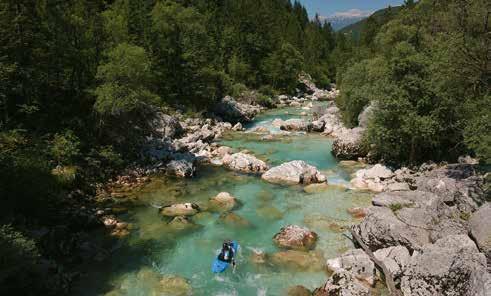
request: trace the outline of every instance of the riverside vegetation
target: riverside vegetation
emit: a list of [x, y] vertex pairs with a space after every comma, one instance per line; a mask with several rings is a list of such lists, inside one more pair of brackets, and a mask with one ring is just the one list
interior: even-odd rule
[[[157, 0], [69, 1], [0, 0], [0, 156], [1, 236], [0, 292], [10, 295], [69, 295], [73, 283], [81, 281], [79, 269], [93, 261], [106, 263], [113, 254], [89, 236], [102, 230], [102, 238], [111, 237], [110, 246], [134, 240], [133, 227], [140, 236], [163, 235], [149, 249], [161, 249], [166, 259], [176, 236], [201, 229], [218, 212], [219, 224], [242, 230], [245, 242], [274, 236], [274, 229], [255, 230], [254, 221], [275, 221], [277, 237], [308, 235], [308, 250], [292, 250], [275, 241], [282, 252], [253, 253], [254, 260], [279, 269], [315, 269], [305, 273], [291, 273], [298, 283], [314, 288], [321, 285], [324, 256], [337, 257], [347, 241], [333, 251], [326, 239], [339, 239], [339, 230], [348, 230], [351, 220], [343, 213], [333, 222], [322, 219], [327, 196], [343, 199], [342, 206], [358, 217], [368, 216], [351, 230], [389, 267], [398, 290], [407, 295], [483, 295], [490, 284], [485, 261], [489, 259], [489, 225], [485, 171], [491, 159], [491, 125], [489, 2], [482, 0], [460, 1], [423, 0], [416, 3], [409, 1], [395, 12], [367, 19], [360, 36], [336, 33], [317, 17], [310, 21], [304, 7], [288, 0], [161, 1]], [[346, 293], [369, 295], [377, 277], [372, 261], [356, 249], [340, 256], [365, 264], [361, 272], [348, 260], [326, 262], [334, 274], [315, 294]], [[133, 275], [155, 293], [186, 295], [195, 287], [178, 275], [163, 276], [145, 268]], [[156, 181], [148, 178], [162, 172], [173, 177], [163, 177], [166, 198], [160, 212], [169, 226], [152, 230], [157, 218], [150, 205], [128, 217], [128, 208], [142, 207]], [[422, 269], [426, 260], [454, 260], [462, 251], [474, 263], [460, 262], [459, 269], [439, 271]], [[366, 200], [332, 186], [383, 192], [372, 199], [373, 207], [366, 209]], [[313, 202], [302, 207], [290, 202], [267, 205], [274, 199], [261, 191], [272, 192], [284, 199], [311, 196]], [[217, 194], [231, 186], [219, 178], [241, 183], [243, 177], [253, 184], [243, 192]], [[286, 146], [297, 140], [316, 145], [309, 156]], [[286, 107], [288, 112], [267, 111], [266, 124], [248, 123], [265, 108]], [[300, 132], [319, 132], [333, 138], [332, 153], [342, 160], [364, 160], [358, 164], [327, 159], [332, 139]], [[461, 154], [479, 158], [460, 158], [460, 165], [420, 165], [427, 160], [455, 162]], [[382, 162], [399, 171], [380, 165], [357, 171], [350, 183], [348, 175], [366, 162]], [[271, 276], [270, 290], [277, 294], [286, 275]], [[130, 275], [113, 293], [133, 293]], [[194, 195], [180, 201], [179, 184], [185, 184]], [[204, 177], [191, 184], [175, 178], [197, 176], [202, 168]], [[179, 268], [182, 256], [176, 256], [172, 272], [194, 276]], [[279, 147], [280, 153], [253, 150], [268, 144]], [[210, 171], [209, 165], [222, 166], [240, 174]], [[220, 234], [234, 234], [218, 228], [206, 239], [218, 239]], [[198, 291], [216, 291], [213, 283], [205, 281]], [[284, 227], [288, 223], [305, 224], [320, 234], [298, 226]], [[248, 141], [234, 138], [235, 133], [253, 135]], [[143, 188], [143, 193], [132, 194], [134, 183]], [[262, 174], [265, 182], [243, 174]], [[254, 216], [246, 203], [258, 204]], [[302, 185], [301, 195], [288, 187]], [[257, 196], [246, 201], [244, 194]], [[264, 185], [266, 181], [282, 185]], [[125, 223], [122, 216], [135, 223]]]

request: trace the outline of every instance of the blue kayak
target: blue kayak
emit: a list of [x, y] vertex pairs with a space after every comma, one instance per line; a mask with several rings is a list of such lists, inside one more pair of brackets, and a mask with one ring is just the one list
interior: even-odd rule
[[[214, 273], [221, 273], [225, 271], [231, 264], [227, 262], [219, 260], [217, 255], [212, 265], [211, 271]], [[237, 256], [239, 245], [237, 241], [233, 241], [232, 244], [232, 246], [234, 250], [235, 256]]]

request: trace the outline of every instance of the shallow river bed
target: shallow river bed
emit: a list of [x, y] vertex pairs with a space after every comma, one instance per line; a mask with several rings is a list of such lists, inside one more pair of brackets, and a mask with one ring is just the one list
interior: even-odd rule
[[[197, 178], [185, 180], [165, 177], [155, 179], [137, 194], [137, 204], [123, 218], [134, 225], [131, 235], [118, 246], [110, 260], [91, 267], [87, 275], [76, 289], [76, 295], [170, 295], [160, 289], [155, 275], [176, 276], [188, 279], [193, 295], [285, 295], [288, 287], [300, 285], [313, 289], [325, 282], [327, 276], [324, 270], [300, 270], [295, 268], [254, 264], [250, 258], [255, 249], [271, 254], [278, 251], [271, 238], [281, 227], [291, 224], [305, 226], [318, 233], [319, 239], [315, 251], [317, 256], [327, 259], [337, 255], [352, 247], [351, 242], [341, 234], [355, 221], [347, 212], [347, 208], [369, 206], [371, 194], [347, 190], [341, 185], [347, 185], [351, 172], [336, 161], [330, 153], [332, 141], [328, 138], [314, 134], [299, 134], [282, 137], [272, 141], [261, 141], [262, 135], [245, 131], [226, 135], [221, 143], [234, 148], [237, 152], [246, 149], [272, 166], [293, 160], [303, 160], [316, 167], [328, 176], [329, 188], [323, 192], [307, 193], [302, 186], [282, 186], [269, 184], [257, 176], [240, 174], [210, 166], [199, 167]], [[244, 219], [237, 225], [230, 225], [220, 219], [219, 214], [203, 212], [192, 218], [198, 226], [185, 231], [172, 228], [153, 206], [181, 202], [190, 202], [202, 204], [220, 192], [228, 192], [240, 200], [242, 205], [235, 213]], [[211, 263], [223, 240], [228, 238], [238, 240], [241, 246], [236, 273], [230, 271], [218, 276], [210, 272]], [[289, 108], [265, 112], [246, 128], [249, 130], [258, 126], [263, 126], [274, 132], [280, 131], [271, 126], [273, 118], [299, 118], [301, 110]]]

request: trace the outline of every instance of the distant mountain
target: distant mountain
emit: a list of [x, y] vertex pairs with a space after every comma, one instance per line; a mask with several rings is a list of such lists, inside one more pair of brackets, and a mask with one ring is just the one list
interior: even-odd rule
[[332, 28], [336, 31], [338, 31], [348, 26], [358, 22], [366, 18], [365, 16], [348, 17], [342, 16], [333, 16], [331, 17], [326, 17], [325, 20], [331, 24]]
[[[391, 19], [400, 12], [403, 7], [401, 6], [397, 6], [393, 7], [388, 7], [377, 11], [368, 17], [374, 17], [378, 23], [382, 24], [382, 22], [386, 22]], [[362, 19], [348, 25], [344, 27], [339, 31], [342, 33], [351, 33], [358, 38], [362, 31], [364, 26], [365, 26], [367, 17]], [[384, 19], [385, 16], [385, 21]]]
[[330, 16], [322, 17], [322, 19], [330, 23], [333, 29], [337, 31], [343, 28], [359, 21], [367, 17], [372, 14], [372, 11], [365, 11], [357, 9], [352, 9], [350, 10], [336, 13]]

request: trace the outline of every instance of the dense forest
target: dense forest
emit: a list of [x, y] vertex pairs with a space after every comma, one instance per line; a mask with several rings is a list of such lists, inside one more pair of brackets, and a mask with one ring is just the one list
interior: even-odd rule
[[[225, 95], [238, 96], [243, 90], [254, 89], [261, 93], [255, 103], [271, 107], [277, 94], [294, 94], [299, 73], [308, 72], [319, 87], [329, 87], [334, 81], [342, 92], [337, 101], [347, 124], [356, 126], [359, 113], [369, 104], [374, 104], [377, 110], [366, 134], [366, 148], [374, 159], [397, 163], [414, 164], [429, 160], [451, 160], [462, 154], [477, 156], [485, 163], [491, 162], [490, 28], [490, 2], [485, 0], [433, 0], [409, 1], [399, 10], [368, 19], [364, 24], [360, 36], [334, 32], [329, 24], [321, 21], [319, 17], [310, 18], [301, 3], [285, 0], [78, 0], [68, 1], [46, 0], [0, 0], [0, 225], [0, 284], [0, 291], [8, 294], [39, 295], [59, 294], [63, 279], [44, 279], [48, 259], [61, 262], [64, 255], [36, 241], [36, 235], [30, 230], [56, 225], [74, 213], [65, 210], [73, 201], [73, 193], [76, 189], [90, 195], [95, 193], [93, 184], [105, 181], [135, 159], [147, 117], [157, 108], [172, 112], [176, 110], [196, 114], [203, 112]], [[80, 223], [68, 226], [75, 232], [87, 224]]]

